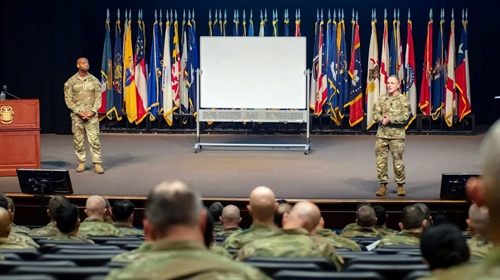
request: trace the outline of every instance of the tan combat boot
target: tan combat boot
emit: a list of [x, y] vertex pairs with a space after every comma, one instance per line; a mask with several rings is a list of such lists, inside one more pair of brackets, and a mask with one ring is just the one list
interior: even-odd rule
[[376, 196], [385, 196], [387, 191], [386, 184], [380, 184], [380, 188], [379, 189], [376, 193]]
[[400, 196], [406, 196], [406, 194], [402, 184], [398, 184], [397, 191], [397, 195]]
[[100, 174], [104, 174], [105, 172], [100, 163], [95, 163], [95, 173]]
[[85, 162], [79, 162], [79, 164], [77, 168], [76, 167], [76, 172], [81, 172], [85, 171]]

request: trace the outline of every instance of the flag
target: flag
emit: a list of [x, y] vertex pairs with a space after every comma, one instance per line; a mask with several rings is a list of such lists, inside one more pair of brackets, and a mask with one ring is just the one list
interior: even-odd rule
[[327, 87], [326, 66], [326, 58], [325, 53], [323, 29], [324, 22], [322, 19], [319, 25], [318, 50], [317, 78], [317, 86], [315, 98], [315, 104], [314, 111], [317, 116], [321, 115], [323, 110], [323, 106], [326, 101], [328, 93]]
[[290, 37], [289, 25], [288, 10], [285, 11], [284, 28], [284, 36], [288, 37], [289, 35]]
[[301, 22], [300, 18], [297, 18], [297, 12], [296, 14], [295, 27], [295, 31], [294, 35], [295, 37], [299, 37], [301, 36], [301, 32], [300, 27]]
[[457, 56], [456, 79], [456, 86], [458, 93], [458, 120], [461, 121], [467, 115], [471, 113], [470, 94], [469, 66], [468, 57], [468, 47], [467, 20], [462, 20], [462, 31]]
[[398, 16], [396, 28], [397, 28], [396, 33], [397, 57], [396, 55], [397, 61], [397, 69], [396, 74], [401, 84], [401, 90], [402, 88], [403, 90], [405, 81], [404, 80], [404, 65], [402, 44], [400, 28], [399, 11], [398, 9]]
[[337, 31], [337, 42], [339, 50], [339, 64], [338, 69], [340, 77], [339, 78], [339, 89], [338, 106], [336, 109], [337, 113], [340, 118], [343, 118], [345, 109], [347, 106], [347, 101], [349, 97], [348, 71], [347, 51], [345, 39], [345, 24], [344, 19], [340, 19]]
[[349, 74], [351, 83], [350, 86], [350, 98], [348, 104], [350, 107], [349, 123], [352, 128], [354, 126], [363, 120], [363, 116], [364, 112], [363, 107], [362, 81], [361, 76], [362, 72], [361, 57], [360, 45], [359, 30], [359, 25], [357, 21], [354, 21], [354, 25], [353, 44], [351, 53], [351, 57], [349, 69]]
[[262, 14], [262, 10], [261, 13], [261, 20], [259, 30], [259, 37], [264, 37], [265, 35], [265, 22]]
[[453, 116], [456, 109], [455, 104], [456, 99], [455, 82], [455, 35], [454, 31], [455, 27], [455, 22], [453, 16], [450, 25], [450, 33], [448, 49], [446, 78], [446, 88], [444, 112], [444, 118], [447, 125], [451, 127], [453, 123]]
[[180, 85], [181, 63], [181, 59], [179, 50], [179, 46], [180, 40], [178, 28], [178, 22], [176, 18], [173, 22], [173, 35], [174, 33], [173, 42], [172, 54], [171, 79], [172, 97], [176, 106], [180, 106]]
[[188, 93], [190, 113], [196, 116], [197, 110], [197, 81], [196, 72], [199, 67], [198, 53], [197, 49], [196, 32], [196, 28], [194, 20], [187, 22], [188, 30], [188, 48], [186, 68], [185, 74], [187, 79], [185, 79]]
[[394, 18], [390, 40], [389, 53], [389, 62], [390, 60], [389, 69], [389, 76], [397, 75], [397, 55], [398, 57], [397, 51], [398, 47], [397, 42], [397, 34], [396, 36], [397, 28], [397, 22], [396, 18]]
[[380, 81], [378, 47], [378, 43], [376, 27], [376, 18], [373, 16], [371, 24], [372, 30], [370, 39], [370, 43], [368, 55], [368, 64], [366, 86], [366, 97], [367, 125], [367, 129], [370, 129], [373, 125], [375, 123], [373, 119], [373, 108], [379, 97], [380, 91], [379, 87], [380, 85]]
[[132, 45], [131, 25], [131, 21], [130, 16], [125, 24], [125, 32], [123, 44], [124, 44], [124, 80], [123, 78], [125, 93], [124, 97], [125, 105], [125, 113], [126, 111], [128, 122], [133, 123], [137, 118], [137, 101], [135, 79], [134, 57]]
[[317, 16], [317, 20], [315, 24], [315, 42], [313, 48], [313, 60], [311, 69], [312, 69], [311, 73], [310, 86], [310, 103], [309, 105], [311, 109], [315, 112], [316, 99], [317, 94], [318, 76], [319, 68], [318, 70], [319, 64], [319, 33], [320, 25], [319, 16]]
[[[187, 29], [185, 20], [183, 20], [182, 25], [182, 53], [180, 59], [179, 85], [179, 97], [180, 103], [181, 113], [189, 114], [189, 101], [188, 92], [186, 86], [186, 81], [185, 76], [186, 66], [188, 55]], [[225, 36], [225, 33], [222, 35]]]
[[274, 37], [278, 37], [279, 36], [278, 21], [277, 10], [275, 14], [273, 10], [273, 14], [274, 14], [272, 23], [273, 29], [273, 35]]
[[337, 105], [338, 87], [337, 76], [338, 72], [337, 67], [338, 61], [337, 57], [338, 53], [337, 50], [337, 42], [336, 38], [337, 34], [337, 23], [334, 15], [334, 20], [329, 20], [327, 24], [326, 54], [327, 60], [327, 82], [328, 95], [326, 103], [326, 113], [329, 114], [331, 119], [338, 125], [340, 125], [340, 119], [337, 115], [335, 109]]
[[239, 23], [237, 15], [237, 11], [235, 11], [234, 13], [233, 24], [234, 22], [233, 29], [233, 36], [239, 36]]
[[138, 21], [138, 33], [136, 41], [135, 57], [134, 62], [135, 60], [135, 74], [136, 96], [136, 110], [137, 116], [134, 123], [138, 124], [141, 123], [148, 114], [147, 107], [147, 80], [145, 54], [145, 40], [144, 33], [145, 25], [143, 21], [142, 22], [142, 17]]
[[119, 122], [122, 118], [123, 102], [123, 50], [121, 29], [120, 24], [120, 20], [118, 19], [115, 24], [115, 40], [113, 60], [113, 106], [107, 113], [108, 119], [112, 119], [114, 115]]
[[249, 24], [248, 31], [248, 35], [249, 37], [253, 37], [254, 35], [254, 26], [252, 16], [252, 11], [250, 14]]
[[160, 109], [161, 91], [161, 76], [162, 72], [161, 59], [159, 37], [159, 25], [156, 20], [153, 24], [153, 33], [151, 47], [148, 78], [147, 84], [148, 88], [148, 105], [147, 109], [150, 115], [150, 120], [154, 121], [158, 115]]
[[242, 35], [243, 37], [247, 37], [246, 21], [245, 10], [243, 10], [243, 14], [242, 27], [243, 34]]
[[431, 17], [428, 23], [427, 28], [427, 35], [425, 48], [424, 55], [424, 61], [422, 77], [420, 96], [419, 103], [418, 105], [423, 115], [431, 115], [430, 99], [431, 95], [432, 63], [432, 39], [433, 33], [432, 9], [431, 11]]
[[435, 55], [435, 59], [433, 73], [433, 88], [431, 98], [431, 114], [433, 120], [437, 120], [441, 114], [441, 111], [444, 105], [444, 92], [445, 86], [444, 65], [443, 60], [444, 56], [443, 35], [443, 28], [444, 20], [441, 18], [440, 22], [438, 38], [437, 46]]
[[408, 98], [410, 102], [411, 108], [411, 112], [405, 129], [407, 129], [410, 125], [416, 118], [417, 114], [417, 99], [416, 84], [415, 67], [414, 48], [412, 30], [412, 22], [409, 17], [407, 25], [407, 39], [405, 59], [405, 74], [404, 93]]
[[217, 10], [215, 10], [215, 16], [213, 24], [213, 27], [211, 32], [211, 36], [220, 36], [220, 27], [217, 14], [218, 16]]
[[113, 78], [112, 69], [113, 71], [112, 62], [111, 43], [110, 34], [110, 30], [109, 9], [108, 11], [108, 15], [105, 22], [105, 37], [102, 57], [101, 70], [101, 92], [102, 104], [98, 111], [99, 117], [99, 121], [105, 118], [107, 112], [110, 111], [113, 106], [112, 81], [113, 81], [112, 76]]
[[380, 88], [379, 96], [383, 96], [387, 95], [387, 80], [389, 75], [390, 65], [389, 55], [388, 36], [389, 29], [388, 26], [388, 22], [386, 18], [384, 18], [384, 28], [383, 33], [382, 44], [380, 64], [380, 83], [379, 90]]
[[170, 32], [171, 21], [167, 19], [165, 27], [164, 37], [164, 41], [163, 54], [161, 82], [162, 88], [162, 98], [163, 100], [162, 105], [163, 105], [162, 109], [163, 117], [168, 125], [172, 127], [173, 121], [173, 111], [178, 107], [174, 107], [174, 97], [172, 87], [172, 65], [170, 49], [170, 38], [171, 30]]

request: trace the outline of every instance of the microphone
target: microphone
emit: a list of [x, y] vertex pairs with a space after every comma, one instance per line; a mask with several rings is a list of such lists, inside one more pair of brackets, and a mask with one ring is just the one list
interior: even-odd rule
[[7, 91], [7, 85], [3, 85], [3, 92], [8, 95], [17, 99], [19, 100], [22, 98], [20, 98], [15, 95], [8, 92]]

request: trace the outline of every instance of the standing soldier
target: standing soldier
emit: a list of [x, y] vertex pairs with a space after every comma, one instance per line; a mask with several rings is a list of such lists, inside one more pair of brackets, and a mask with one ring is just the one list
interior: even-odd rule
[[376, 136], [377, 137], [375, 150], [378, 180], [380, 184], [380, 188], [376, 193], [377, 196], [386, 196], [388, 179], [388, 168], [387, 164], [389, 151], [392, 153], [395, 181], [398, 185], [397, 190], [397, 196], [406, 196], [405, 191], [403, 187], [405, 183], [405, 170], [403, 160], [405, 133], [405, 125], [409, 117], [411, 108], [408, 98], [399, 92], [400, 82], [396, 76], [390, 76], [387, 81], [387, 87], [388, 95], [380, 97], [374, 106], [373, 120], [378, 123], [378, 130]]
[[99, 122], [97, 112], [100, 107], [102, 102], [101, 97], [101, 90], [99, 80], [94, 76], [88, 72], [89, 68], [89, 64], [87, 58], [81, 57], [77, 61], [78, 72], [66, 81], [64, 85], [64, 92], [66, 105], [71, 110], [72, 130], [74, 137], [74, 148], [79, 161], [79, 165], [76, 169], [77, 172], [83, 172], [85, 169], [86, 154], [84, 142], [84, 136], [86, 133], [90, 148], [92, 160], [95, 166], [95, 172], [102, 175], [104, 171], [101, 164], [101, 145], [98, 137], [99, 131]]

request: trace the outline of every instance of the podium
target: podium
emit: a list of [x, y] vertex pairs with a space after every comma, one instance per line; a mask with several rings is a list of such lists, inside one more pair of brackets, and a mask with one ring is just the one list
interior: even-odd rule
[[0, 101], [0, 176], [17, 176], [16, 169], [21, 168], [36, 169], [40, 168], [40, 112], [38, 99], [23, 99], [21, 100], [6, 100]]

